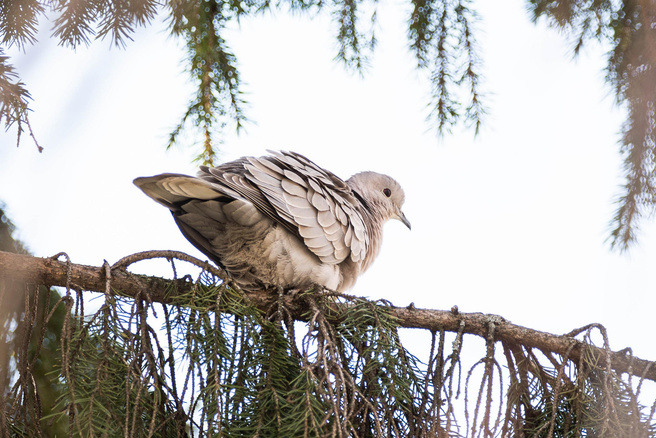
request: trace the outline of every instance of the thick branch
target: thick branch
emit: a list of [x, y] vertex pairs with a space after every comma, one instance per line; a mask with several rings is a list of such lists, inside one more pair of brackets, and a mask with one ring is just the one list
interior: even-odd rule
[[[631, 356], [624, 350], [617, 352], [609, 352], [565, 335], [556, 335], [527, 328], [513, 324], [498, 316], [479, 313], [460, 313], [455, 309], [448, 311], [415, 308], [411, 306], [407, 308], [389, 306], [389, 312], [398, 319], [400, 327], [469, 333], [484, 337], [489, 333], [490, 324], [494, 324], [496, 340], [568, 356], [572, 361], [578, 361], [586, 347], [603, 360], [608, 353], [612, 368], [621, 373], [626, 373], [656, 381], [656, 363]], [[71, 288], [88, 291], [104, 292], [107, 286], [106, 273], [109, 267], [97, 267], [74, 264], [52, 258], [43, 258], [0, 252], [0, 281], [7, 280], [64, 287], [68, 284]], [[153, 302], [170, 303], [174, 297], [166, 295], [174, 280], [129, 273], [122, 269], [112, 269], [111, 274], [111, 287], [123, 295], [135, 297], [146, 293]], [[268, 309], [279, 297], [265, 293], [245, 292], [253, 304], [262, 309]], [[287, 307], [294, 317], [301, 320], [305, 304], [295, 296], [285, 296]], [[194, 285], [190, 282], [183, 279], [177, 281], [178, 294], [189, 291]]]

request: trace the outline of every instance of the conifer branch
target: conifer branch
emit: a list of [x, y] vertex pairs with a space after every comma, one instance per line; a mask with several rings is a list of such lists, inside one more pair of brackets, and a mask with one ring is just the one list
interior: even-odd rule
[[618, 2], [607, 0], [596, 0], [588, 3], [571, 0], [554, 2], [547, 0], [529, 0], [529, 7], [532, 11], [534, 22], [544, 16], [550, 25], [564, 30], [574, 39], [573, 51], [576, 56], [590, 39], [605, 41], [610, 47], [607, 57], [606, 82], [613, 88], [618, 105], [625, 107], [627, 115], [621, 131], [620, 150], [624, 159], [624, 175], [623, 194], [618, 198], [616, 213], [611, 223], [611, 231], [608, 239], [612, 247], [621, 251], [627, 250], [636, 240], [641, 219], [652, 215], [656, 210], [656, 161], [654, 151], [656, 147], [656, 92], [653, 85], [656, 80], [656, 51], [654, 47], [656, 32], [654, 17], [656, 9], [653, 3], [636, 0], [625, 0]]
[[39, 151], [41, 153], [43, 149], [38, 143], [34, 135], [29, 121], [28, 114], [30, 110], [28, 103], [31, 97], [24, 85], [19, 79], [12, 65], [8, 63], [8, 58], [0, 47], [0, 123], [4, 123], [6, 131], [16, 123], [17, 129], [17, 145], [20, 145], [21, 136], [24, 131], [26, 126]]
[[[619, 374], [627, 373], [637, 377], [656, 381], [656, 362], [632, 356], [629, 349], [612, 352], [578, 340], [573, 337], [587, 330], [589, 326], [576, 330], [564, 335], [556, 335], [516, 325], [499, 316], [480, 313], [462, 313], [455, 307], [449, 311], [416, 308], [412, 305], [405, 307], [384, 306], [400, 327], [473, 334], [486, 339], [490, 332], [490, 327], [494, 326], [494, 341], [501, 341], [507, 346], [523, 346], [529, 349], [533, 348], [567, 357], [577, 364], [584, 355], [593, 357], [602, 362], [608, 361], [611, 367]], [[4, 252], [0, 252], [0, 281], [38, 284], [105, 293], [107, 284], [106, 268], [76, 264], [54, 258], [41, 258]], [[192, 290], [194, 284], [186, 278], [173, 280], [130, 273], [122, 268], [126, 263], [119, 262], [111, 272], [111, 285], [114, 292], [124, 296], [135, 297], [146, 295], [149, 301], [170, 304], [176, 302], [176, 296], [169, 293], [175, 285], [179, 296]], [[261, 310], [266, 311], [278, 305], [279, 298], [283, 300], [290, 317], [296, 320], [307, 320], [308, 304], [300, 294], [279, 297], [277, 293], [263, 292], [244, 292], [248, 300]], [[155, 257], [179, 258], [180, 253], [169, 251], [153, 251], [149, 255]], [[205, 267], [214, 275], [222, 276], [222, 272], [206, 263]], [[339, 321], [345, 312], [339, 309], [340, 304], [336, 304], [335, 320]], [[135, 260], [127, 259], [127, 264], [140, 258], [135, 256]]]

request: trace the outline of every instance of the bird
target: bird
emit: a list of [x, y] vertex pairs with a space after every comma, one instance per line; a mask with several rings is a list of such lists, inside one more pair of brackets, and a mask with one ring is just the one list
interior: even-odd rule
[[201, 166], [196, 176], [171, 173], [136, 178], [134, 182], [146, 195], [170, 210], [181, 232], [194, 246], [226, 271], [243, 290], [307, 290], [317, 286], [341, 293], [351, 290], [359, 276], [367, 270], [380, 252], [384, 224], [391, 219], [399, 220], [411, 230], [411, 225], [402, 210], [406, 196], [399, 183], [389, 176], [371, 171], [358, 172], [345, 181], [299, 153], [267, 150], [270, 155], [258, 157], [247, 156], [215, 167]]

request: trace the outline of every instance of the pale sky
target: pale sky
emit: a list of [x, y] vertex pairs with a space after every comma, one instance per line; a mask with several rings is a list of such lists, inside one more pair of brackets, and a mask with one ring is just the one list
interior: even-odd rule
[[[425, 75], [416, 72], [414, 58], [407, 48], [404, 2], [382, 0], [379, 8], [378, 47], [365, 78], [349, 74], [335, 60], [334, 28], [324, 15], [313, 19], [279, 13], [244, 21], [225, 36], [238, 57], [250, 118], [254, 120], [240, 136], [226, 132], [218, 161], [265, 153], [265, 149], [295, 150], [344, 178], [362, 169], [389, 173], [403, 185], [407, 196], [405, 211], [413, 226], [410, 232], [399, 222], [388, 223], [380, 257], [350, 292], [356, 295], [388, 299], [394, 304], [446, 310], [457, 304], [462, 312], [496, 313], [517, 324], [557, 334], [594, 322], [607, 326], [612, 350], [630, 347], [639, 358], [656, 360], [652, 321], [656, 304], [654, 268], [656, 261], [656, 228], [653, 221], [644, 221], [637, 246], [627, 254], [612, 252], [606, 240], [622, 178], [618, 141], [623, 112], [615, 106], [610, 87], [604, 83], [604, 48], [592, 44], [574, 61], [565, 35], [531, 23], [523, 1], [474, 2], [482, 17], [478, 26], [489, 113], [479, 137], [461, 127], [439, 139], [426, 121], [429, 86]], [[143, 195], [131, 182], [135, 177], [165, 172], [196, 173], [192, 158], [200, 148], [189, 135], [175, 150], [165, 151], [168, 133], [179, 121], [195, 88], [184, 71], [184, 51], [169, 35], [164, 24], [159, 23], [138, 32], [126, 50], [108, 49], [110, 41], [97, 41], [89, 48], [67, 49], [48, 38], [50, 25], [46, 22], [38, 44], [19, 54], [11, 49], [12, 61], [33, 97], [31, 124], [45, 152], [39, 155], [27, 136], [17, 149], [13, 130], [0, 136], [0, 196], [22, 239], [36, 256], [49, 256], [65, 250], [74, 262], [99, 266], [140, 250], [175, 249], [206, 259], [182, 237], [167, 211]]]

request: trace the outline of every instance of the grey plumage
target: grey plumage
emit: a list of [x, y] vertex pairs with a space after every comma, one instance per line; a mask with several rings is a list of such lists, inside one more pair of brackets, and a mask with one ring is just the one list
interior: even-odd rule
[[404, 202], [404, 191], [393, 178], [373, 172], [361, 172], [344, 181], [296, 152], [271, 152], [272, 156], [246, 157], [212, 168], [202, 166], [196, 177], [177, 174], [165, 174], [134, 179], [134, 183], [154, 200], [170, 209], [177, 224], [186, 238], [213, 261], [226, 269], [242, 288], [253, 290], [265, 287], [305, 288], [318, 284], [337, 291], [345, 291], [353, 286], [358, 276], [368, 268], [380, 250], [383, 224], [390, 219], [398, 219], [411, 228], [401, 209]]

